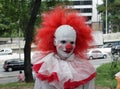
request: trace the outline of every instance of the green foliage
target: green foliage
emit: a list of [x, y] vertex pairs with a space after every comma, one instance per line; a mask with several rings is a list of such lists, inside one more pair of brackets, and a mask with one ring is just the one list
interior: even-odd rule
[[116, 62], [108, 63], [104, 64], [97, 68], [97, 76], [95, 82], [97, 86], [106, 86], [112, 89], [116, 89], [115, 88], [117, 84], [117, 81], [115, 79], [115, 74], [120, 71], [120, 61], [114, 61]]
[[[31, 12], [33, 8], [33, 4], [34, 0], [0, 0], [0, 18], [1, 16], [0, 21], [0, 36], [5, 36], [3, 37], [7, 36], [9, 37], [18, 36], [19, 31], [20, 29], [20, 33], [22, 34], [23, 37], [25, 34], [25, 29], [27, 25], [31, 15]], [[57, 4], [66, 4], [67, 2], [67, 5], [69, 0], [44, 0], [46, 1], [42, 1], [42, 2], [39, 13], [38, 13], [36, 22], [35, 27], [38, 27], [40, 25], [41, 19], [41, 14], [42, 12], [50, 9], [56, 5]]]
[[115, 0], [116, 5], [117, 3], [120, 4], [120, 0]]
[[[114, 32], [120, 32], [120, 25], [119, 20], [120, 22], [120, 17], [119, 12], [120, 14], [120, 7], [119, 9], [120, 5], [120, 0], [107, 0], [108, 4], [107, 4], [108, 18], [108, 24], [109, 22], [111, 26], [111, 30]], [[105, 17], [106, 19], [105, 15], [106, 7], [106, 0], [103, 0], [104, 3], [103, 4], [98, 6], [97, 8], [99, 13], [103, 14], [102, 15], [102, 19], [104, 23], [105, 21]]]
[[41, 2], [41, 5], [39, 13], [37, 16], [36, 26], [39, 26], [41, 21], [40, 17], [41, 19], [41, 15], [42, 13], [51, 9], [55, 6], [58, 5], [66, 5], [70, 4], [70, 1], [68, 0], [45, 0]]
[[[29, 16], [28, 18], [28, 15], [24, 15], [24, 14], [28, 14], [28, 7], [26, 10], [26, 6], [27, 8], [29, 4], [28, 5], [28, 1], [24, 0], [3, 0], [5, 1], [1, 0], [0, 1], [0, 3], [2, 6], [0, 10], [1, 10], [0, 16], [2, 16], [2, 18], [0, 18], [0, 23], [3, 25], [0, 25], [0, 32], [1, 30], [0, 36], [10, 36], [8, 37], [15, 35], [13, 36], [18, 36], [18, 33], [19, 29], [21, 29], [21, 33], [23, 32], [28, 20]], [[13, 34], [13, 33], [17, 33], [17, 34]], [[21, 6], [23, 5], [24, 7]], [[26, 22], [26, 23], [22, 23], [25, 22]]]
[[105, 12], [105, 6], [104, 5], [100, 5], [96, 8], [98, 9], [98, 13], [102, 13]]

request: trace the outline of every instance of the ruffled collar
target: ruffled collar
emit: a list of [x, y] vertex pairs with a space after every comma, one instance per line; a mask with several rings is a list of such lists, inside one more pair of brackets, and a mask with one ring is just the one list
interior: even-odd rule
[[53, 53], [50, 53], [45, 56], [46, 55], [35, 55], [38, 57], [34, 57], [40, 60], [38, 62], [34, 64], [33, 69], [35, 71], [38, 78], [43, 81], [48, 81], [49, 83], [49, 84], [54, 86], [58, 89], [73, 89], [86, 83], [93, 79], [96, 75], [95, 69], [94, 68], [89, 62], [89, 61], [83, 59], [79, 59], [81, 58], [75, 56], [74, 54], [69, 57], [69, 58], [65, 60], [61, 60], [57, 55]]

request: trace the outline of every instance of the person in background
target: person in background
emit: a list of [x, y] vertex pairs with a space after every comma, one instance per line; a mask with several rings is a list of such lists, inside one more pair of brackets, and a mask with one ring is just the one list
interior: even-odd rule
[[18, 76], [17, 77], [19, 82], [24, 82], [25, 78], [25, 77], [22, 71], [20, 69]]

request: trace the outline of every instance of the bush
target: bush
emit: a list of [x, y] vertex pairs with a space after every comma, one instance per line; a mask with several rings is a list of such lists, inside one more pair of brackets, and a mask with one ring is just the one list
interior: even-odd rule
[[117, 85], [117, 81], [115, 79], [115, 74], [120, 71], [120, 61], [115, 61], [111, 63], [107, 63], [102, 65], [96, 69], [97, 73], [97, 74], [95, 82], [96, 86], [105, 86], [110, 88], [111, 89], [115, 89]]

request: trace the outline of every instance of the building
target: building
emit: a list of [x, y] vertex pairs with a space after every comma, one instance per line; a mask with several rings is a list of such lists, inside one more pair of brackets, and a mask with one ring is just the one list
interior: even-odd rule
[[120, 45], [120, 32], [118, 32], [116, 33], [104, 34], [103, 36], [104, 40], [103, 38], [105, 44], [113, 44]]
[[99, 15], [97, 9], [97, 5], [98, 5], [102, 4], [102, 0], [71, 0], [72, 6], [71, 4], [71, 8], [72, 8], [76, 10], [81, 13], [78, 15], [82, 15], [87, 17], [87, 22], [86, 23], [90, 25], [93, 29], [98, 31], [102, 31], [102, 23], [100, 13]]

